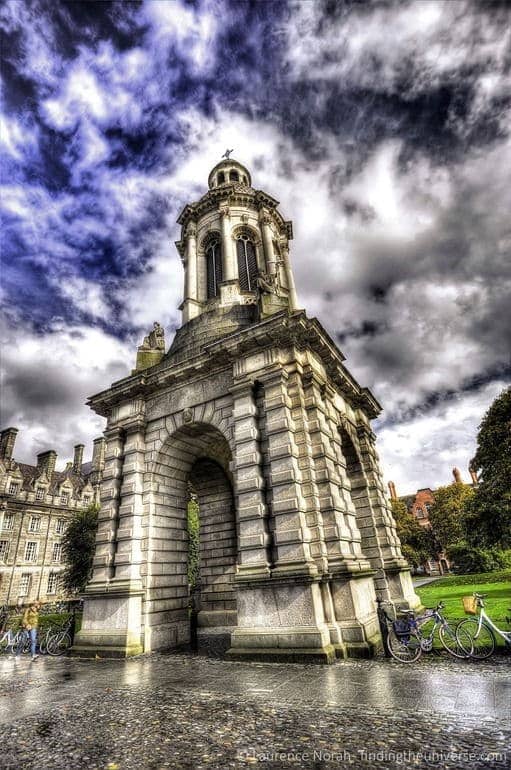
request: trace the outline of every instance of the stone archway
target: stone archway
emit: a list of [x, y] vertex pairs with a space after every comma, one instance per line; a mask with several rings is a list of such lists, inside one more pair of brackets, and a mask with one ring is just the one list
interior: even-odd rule
[[233, 583], [237, 559], [237, 539], [236, 519], [230, 469], [231, 453], [227, 440], [217, 428], [203, 422], [183, 425], [166, 439], [149, 474], [146, 493], [149, 504], [147, 523], [149, 536], [142, 551], [146, 564], [144, 614], [144, 645], [146, 652], [189, 644], [190, 638], [189, 606], [190, 602], [187, 570], [188, 554], [187, 506], [190, 485], [198, 499], [200, 527], [199, 532], [200, 592], [198, 600], [198, 631], [200, 647], [216, 646], [220, 637], [224, 648], [229, 646], [231, 632], [236, 625], [236, 596]]

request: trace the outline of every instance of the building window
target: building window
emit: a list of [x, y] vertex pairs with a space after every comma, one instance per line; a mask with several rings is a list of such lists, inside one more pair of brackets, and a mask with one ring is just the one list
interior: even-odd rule
[[45, 491], [44, 487], [37, 487], [36, 492], [36, 500], [43, 500], [45, 495]]
[[59, 577], [58, 573], [51, 573], [48, 575], [47, 594], [56, 594], [58, 589], [59, 581]]
[[60, 562], [61, 561], [62, 553], [62, 544], [60, 543], [54, 543], [53, 545], [52, 556], [52, 561], [56, 562]]
[[6, 531], [12, 530], [14, 526], [14, 514], [12, 513], [5, 513], [3, 517], [2, 529]]
[[230, 181], [233, 182], [238, 182], [239, 180], [239, 173], [236, 171], [231, 171], [229, 175]]
[[27, 541], [25, 548], [25, 561], [36, 561], [38, 547], [38, 543], [34, 541]]
[[60, 497], [60, 503], [63, 505], [67, 505], [69, 501], [69, 493], [66, 491], [62, 491]]
[[258, 273], [255, 247], [252, 241], [245, 235], [239, 235], [236, 242], [239, 283], [241, 291], [255, 291], [257, 287], [257, 277]]
[[66, 523], [66, 519], [58, 519], [56, 523], [55, 530], [57, 534], [63, 534], [65, 530]]
[[219, 240], [215, 239], [208, 244], [206, 251], [207, 281], [207, 298], [209, 299], [218, 295], [219, 289], [219, 285], [222, 281], [222, 270], [221, 249]]
[[427, 513], [429, 514], [431, 510], [431, 503], [425, 503], [425, 508]]
[[0, 543], [0, 562], [6, 562], [8, 557], [9, 552], [10, 544], [8, 540], [1, 540]]
[[224, 172], [219, 172], [218, 175], [218, 183], [219, 185], [224, 184], [225, 180], [225, 176]]
[[41, 520], [39, 516], [31, 516], [30, 520], [29, 521], [28, 531], [34, 533], [39, 532], [40, 530]]
[[83, 498], [83, 503], [87, 505], [90, 504], [91, 500], [91, 496], [89, 495], [84, 495]]
[[417, 518], [423, 518], [425, 517], [425, 513], [422, 507], [417, 507], [415, 510]]
[[21, 576], [19, 588], [19, 596], [24, 596], [28, 595], [31, 581], [31, 577], [30, 573], [23, 573]]
[[20, 486], [21, 485], [17, 482], [13, 482], [11, 481], [8, 488], [8, 494], [11, 495], [15, 495], [19, 492]]

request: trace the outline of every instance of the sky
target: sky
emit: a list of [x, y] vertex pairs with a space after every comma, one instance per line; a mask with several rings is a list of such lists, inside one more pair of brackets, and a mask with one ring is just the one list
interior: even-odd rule
[[85, 406], [85, 399], [131, 372], [138, 347], [156, 319], [165, 327], [167, 346], [180, 322], [183, 276], [174, 242], [180, 238], [176, 219], [183, 206], [205, 194], [208, 174], [227, 148], [251, 170], [254, 187], [270, 192], [294, 227], [291, 255], [301, 306], [320, 320], [341, 348], [351, 373], [373, 392], [385, 410], [374, 424], [385, 480], [394, 480], [399, 494], [452, 482], [452, 466], [459, 466], [466, 481], [480, 421], [492, 401], [510, 381], [511, 291], [511, 5], [490, 0], [334, 1], [146, 0], [142, 2], [70, 2], [7, 0], [0, 12], [2, 32], [2, 103], [0, 116], [2, 248], [1, 425], [19, 427], [15, 457], [33, 463], [38, 452], [54, 447], [62, 464], [81, 441], [90, 457], [92, 439], [103, 431], [105, 422]]

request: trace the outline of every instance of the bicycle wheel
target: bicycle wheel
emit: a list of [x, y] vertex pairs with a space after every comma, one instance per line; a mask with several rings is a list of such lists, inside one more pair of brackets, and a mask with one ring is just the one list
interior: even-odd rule
[[72, 645], [72, 641], [70, 635], [66, 632], [55, 635], [48, 643], [47, 650], [50, 655], [57, 656], [64, 654], [69, 650]]
[[492, 629], [483, 622], [480, 628], [478, 619], [474, 618], [466, 618], [459, 623], [457, 627], [457, 635], [460, 634], [460, 644], [465, 644], [461, 635], [469, 634], [471, 640], [472, 650], [470, 657], [476, 659], [484, 659], [489, 657], [494, 652], [496, 641]]
[[387, 643], [388, 649], [391, 655], [398, 661], [404, 663], [410, 663], [416, 661], [420, 656], [422, 652], [420, 639], [416, 633], [412, 632], [406, 636], [398, 636], [391, 627], [388, 634]]
[[441, 626], [439, 630], [439, 638], [444, 648], [453, 656], [459, 658], [466, 659], [471, 656], [472, 648], [472, 638], [466, 630], [446, 624], [445, 626]]

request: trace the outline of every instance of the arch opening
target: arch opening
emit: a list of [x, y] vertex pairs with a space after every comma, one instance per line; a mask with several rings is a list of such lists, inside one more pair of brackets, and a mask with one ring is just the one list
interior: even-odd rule
[[351, 489], [351, 497], [355, 508], [357, 525], [361, 536], [361, 546], [364, 556], [368, 558], [373, 567], [379, 568], [379, 549], [375, 537], [371, 506], [368, 493], [367, 480], [359, 455], [351, 437], [345, 428], [340, 427], [339, 432], [341, 439], [342, 452], [346, 462], [346, 471]]
[[[210, 425], [195, 423], [183, 426], [167, 439], [160, 451], [151, 476], [151, 536], [148, 540], [145, 616], [146, 650], [166, 649], [193, 644], [202, 652], [216, 654], [230, 647], [230, 634], [237, 624], [237, 611], [234, 578], [236, 570], [238, 541], [234, 497], [229, 467], [231, 453], [227, 440], [219, 430]], [[195, 503], [197, 516], [195, 540], [190, 527], [190, 499]], [[193, 581], [192, 561], [194, 546], [197, 550], [195, 577]]]

